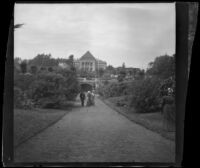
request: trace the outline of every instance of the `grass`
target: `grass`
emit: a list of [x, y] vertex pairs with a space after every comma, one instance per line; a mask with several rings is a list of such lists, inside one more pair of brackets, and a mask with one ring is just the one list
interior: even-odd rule
[[[125, 97], [114, 97], [110, 98], [106, 98], [108, 99], [101, 98], [106, 104], [118, 112], [122, 114], [128, 118], [136, 123], [141, 125], [145, 127], [146, 128], [158, 133], [159, 134], [164, 137], [171, 140], [175, 140], [175, 131], [167, 131], [166, 129], [166, 125], [162, 115], [160, 112], [150, 113], [136, 113], [136, 111], [132, 108], [133, 109], [128, 108], [128, 104], [127, 106], [117, 106], [117, 102], [125, 99], [123, 98]], [[170, 126], [171, 128], [174, 126]]]
[[30, 138], [43, 130], [56, 122], [64, 116], [67, 112], [67, 110], [63, 110], [47, 109], [38, 109], [30, 110], [14, 109], [14, 146], [16, 147]]

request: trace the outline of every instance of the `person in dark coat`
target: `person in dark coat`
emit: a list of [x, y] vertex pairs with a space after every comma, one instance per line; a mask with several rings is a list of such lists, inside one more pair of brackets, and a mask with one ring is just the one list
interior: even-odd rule
[[82, 106], [84, 106], [85, 94], [86, 93], [82, 92], [81, 91], [80, 96]]

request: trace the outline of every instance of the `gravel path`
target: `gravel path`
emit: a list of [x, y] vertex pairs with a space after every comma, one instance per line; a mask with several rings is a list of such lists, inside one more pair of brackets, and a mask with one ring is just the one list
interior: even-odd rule
[[132, 122], [109, 107], [100, 100], [96, 98], [96, 105], [91, 107], [82, 107], [78, 106], [60, 120], [55, 124], [48, 128], [43, 132], [34, 137], [17, 148], [14, 155], [16, 162], [130, 162], [134, 161], [139, 162], [174, 162], [175, 156], [175, 143], [160, 136], [160, 135]]

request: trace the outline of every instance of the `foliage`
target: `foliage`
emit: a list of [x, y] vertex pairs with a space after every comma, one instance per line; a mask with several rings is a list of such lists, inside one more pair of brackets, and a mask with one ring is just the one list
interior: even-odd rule
[[14, 87], [14, 107], [19, 108], [22, 106], [21, 104], [23, 97], [23, 93], [21, 89], [17, 87]]
[[175, 75], [175, 55], [171, 56], [165, 55], [164, 56], [160, 56], [155, 58], [154, 62], [152, 62], [149, 64], [149, 68], [147, 70], [147, 75], [154, 76], [161, 79], [165, 79]]
[[68, 63], [70, 67], [71, 70], [73, 71], [77, 70], [76, 69], [74, 65], [74, 55], [70, 55], [68, 59]]
[[135, 72], [134, 77], [137, 81], [138, 80], [144, 79], [145, 73], [146, 72], [142, 69], [139, 69]]
[[48, 70], [49, 72], [53, 72], [53, 68], [52, 67], [48, 67]]
[[[76, 97], [80, 89], [79, 84], [77, 80], [76, 71], [73, 70], [73, 68], [66, 69], [55, 67], [51, 67], [50, 64], [54, 64], [56, 62], [55, 59], [51, 58], [51, 55], [39, 55], [33, 59], [28, 62], [30, 69], [31, 74], [29, 73], [19, 73], [15, 67], [14, 84], [14, 101], [15, 107], [24, 108], [36, 106], [44, 108], [59, 108], [64, 101], [74, 100]], [[33, 64], [37, 63], [42, 63], [42, 61], [44, 66], [39, 66]], [[15, 59], [16, 64], [21, 60]], [[46, 63], [45, 60], [49, 60]], [[22, 61], [23, 63], [28, 61]], [[26, 72], [25, 70], [22, 72]], [[73, 66], [73, 64], [70, 65]]]
[[118, 81], [120, 82], [124, 81], [124, 80], [126, 76], [126, 72], [123, 68], [122, 70], [120, 70], [118, 77]]
[[19, 88], [23, 91], [24, 91], [28, 90], [31, 84], [35, 79], [35, 76], [34, 76], [30, 74], [24, 74], [20, 73], [22, 74], [15, 74], [14, 79], [14, 86]]
[[125, 63], [123, 63], [122, 66], [123, 69], [125, 69]]
[[[175, 91], [176, 93], [175, 86], [175, 79], [172, 77], [170, 77], [164, 80], [162, 80], [159, 90], [160, 94], [160, 96], [166, 96], [170, 94], [172, 97], [175, 97]], [[169, 91], [169, 87], [171, 89], [171, 93], [169, 93], [170, 89]]]
[[77, 78], [76, 71], [65, 69], [60, 69], [57, 73], [61, 74], [65, 79], [64, 82], [65, 83], [63, 87], [65, 96], [67, 100], [74, 100], [79, 92], [80, 90], [79, 82], [78, 82]]
[[175, 122], [176, 116], [175, 109], [175, 105], [174, 103], [172, 104], [166, 104], [164, 107], [163, 112], [164, 126], [167, 131], [174, 131], [175, 129]]
[[36, 74], [38, 70], [37, 66], [33, 66], [35, 65], [31, 66], [30, 70], [32, 74]]
[[119, 83], [117, 82], [111, 83], [107, 83], [107, 82], [105, 83], [99, 87], [98, 91], [101, 96], [108, 97], [114, 97], [119, 96], [126, 95], [130, 94], [131, 84], [130, 82], [123, 82]]
[[136, 81], [133, 83], [132, 92], [132, 97], [131, 106], [135, 106], [133, 107], [136, 108], [138, 112], [140, 112], [144, 113], [156, 111], [160, 109], [160, 101], [159, 92], [160, 80], [159, 80], [155, 78], [147, 78], [147, 79]]
[[14, 107], [17, 108], [25, 109], [29, 109], [33, 108], [34, 105], [31, 99], [28, 98], [27, 93], [28, 92], [23, 91], [19, 88], [14, 86]]
[[27, 65], [26, 61], [22, 61], [22, 63], [20, 65], [21, 71], [22, 73], [26, 73], [27, 71]]
[[106, 72], [108, 72], [108, 73], [116, 75], [116, 70], [113, 66], [109, 65], [106, 67]]
[[100, 68], [98, 71], [98, 74], [100, 78], [104, 75], [105, 72], [104, 69]]
[[44, 67], [48, 67], [51, 66], [51, 67], [59, 65], [58, 64], [58, 63], [56, 59], [51, 58], [51, 54], [38, 54], [38, 55], [29, 61], [29, 65], [32, 66]]

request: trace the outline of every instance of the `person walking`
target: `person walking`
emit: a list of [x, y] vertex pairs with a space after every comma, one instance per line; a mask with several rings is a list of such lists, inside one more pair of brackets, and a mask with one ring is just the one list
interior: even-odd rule
[[91, 106], [92, 104], [92, 96], [91, 91], [88, 91], [87, 96], [87, 106]]
[[82, 92], [80, 93], [81, 105], [84, 106], [85, 94], [86, 93]]
[[95, 94], [93, 89], [92, 92], [92, 105], [95, 105]]

